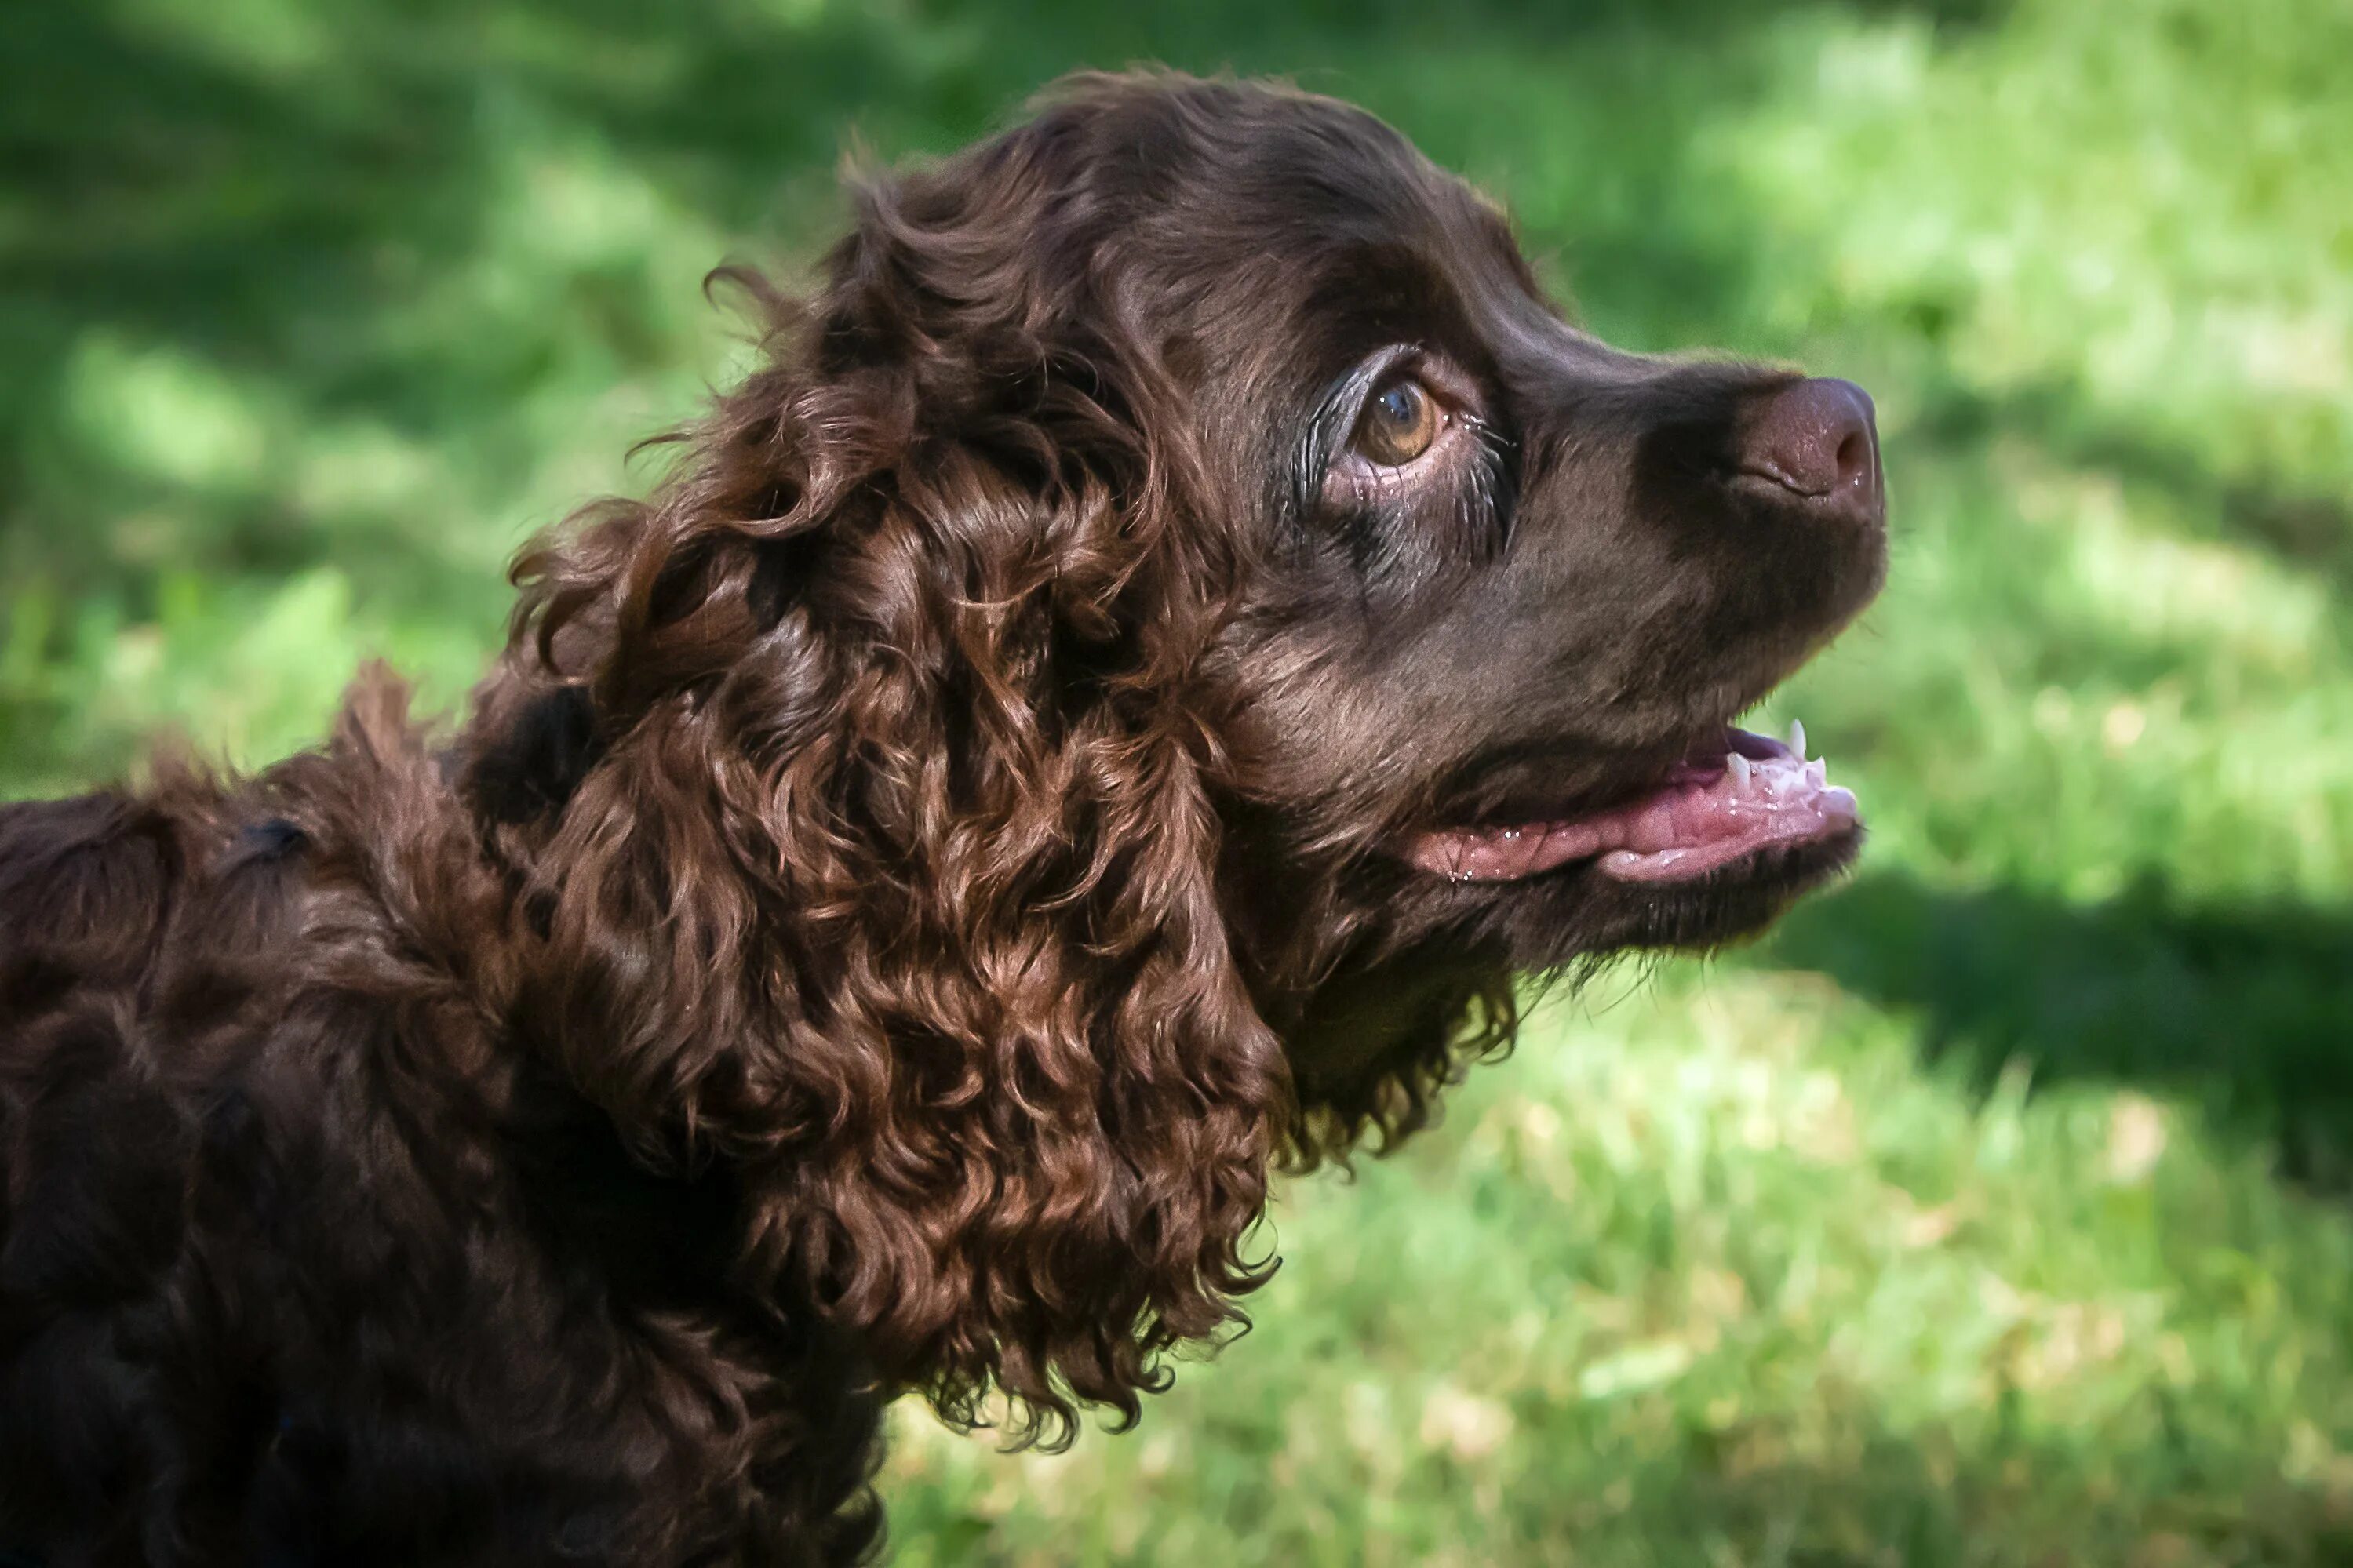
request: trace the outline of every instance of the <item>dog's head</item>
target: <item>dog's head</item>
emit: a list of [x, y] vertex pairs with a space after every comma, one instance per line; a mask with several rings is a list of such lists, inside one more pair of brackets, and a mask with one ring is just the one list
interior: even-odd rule
[[525, 558], [515, 653], [482, 695], [469, 782], [502, 853], [524, 870], [535, 958], [519, 1019], [658, 1161], [718, 1155], [744, 1183], [749, 1257], [859, 1330], [882, 1366], [963, 1414], [989, 1382], [1057, 1415], [1070, 1394], [1132, 1407], [1166, 1344], [1215, 1331], [1261, 1271], [1241, 1255], [1270, 1160], [1411, 1125], [1463, 1045], [1509, 1028], [1511, 979], [1641, 946], [1712, 944], [1753, 930], [1855, 852], [1855, 804], [1790, 746], [1731, 723], [1859, 611], [1883, 566], [1882, 487], [1869, 400], [1850, 385], [1735, 364], [1626, 355], [1574, 329], [1545, 300], [1499, 213], [1367, 115], [1334, 101], [1246, 84], [1132, 76], [1069, 83], [1029, 122], [934, 168], [873, 184], [807, 305], [765, 292], [769, 362], [723, 401], [653, 501], [608, 507]]
[[1183, 384], [1214, 515], [1251, 553], [1210, 663], [1233, 706], [1219, 728], [1243, 810], [1228, 837], [1237, 922], [1261, 963], [1261, 1001], [1284, 1020], [1294, 1075], [1327, 1142], [1414, 1122], [1464, 1040], [1466, 1010], [1508, 1032], [1511, 975], [1570, 967], [1634, 947], [1704, 947], [1748, 933], [1852, 858], [1862, 838], [1853, 799], [1790, 739], [1747, 734], [1732, 722], [1844, 626], [1877, 591], [1884, 565], [1883, 493], [1871, 400], [1853, 384], [1719, 361], [1622, 353], [1569, 325], [1542, 294], [1499, 212], [1370, 117], [1344, 104], [1217, 86], [1155, 94], [1101, 88], [1092, 128], [1134, 202], [1121, 226], [1122, 279]]

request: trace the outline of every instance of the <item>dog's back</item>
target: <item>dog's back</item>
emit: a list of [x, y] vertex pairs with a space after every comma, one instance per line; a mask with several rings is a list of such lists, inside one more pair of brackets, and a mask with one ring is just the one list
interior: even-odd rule
[[[179, 873], [180, 835], [166, 811], [133, 796], [107, 791], [62, 800], [0, 805], [0, 1020], [18, 1021], [58, 1002], [65, 991], [90, 984], [132, 984], [150, 959]], [[21, 1065], [13, 1051], [7, 1060], [12, 1071]], [[24, 1043], [0, 1035], [13, 1047]]]
[[[0, 1563], [606, 1563], [692, 1556], [715, 1542], [767, 1542], [777, 1562], [855, 1555], [874, 1524], [844, 1504], [869, 1469], [873, 1400], [850, 1394], [827, 1342], [752, 1321], [719, 1277], [724, 1184], [659, 1182], [631, 1165], [606, 1120], [537, 1068], [498, 1017], [503, 891], [436, 759], [406, 725], [397, 692], [363, 689], [331, 747], [235, 784], [174, 773], [147, 789], [0, 806]], [[841, 1446], [814, 1456], [782, 1410], [822, 1413]], [[818, 1392], [782, 1402], [776, 1385], [805, 1381]]]
[[121, 1342], [127, 1308], [147, 1298], [173, 1245], [184, 1171], [178, 1111], [140, 1060], [139, 1016], [184, 876], [188, 826], [154, 802], [111, 793], [0, 807], [0, 1546], [42, 1543], [70, 1521], [120, 1501], [129, 1427], [137, 1420], [135, 1352]]
[[[165, 1449], [190, 1452], [166, 1435], [168, 1394], [152, 1375], [164, 1343], [201, 1335], [215, 1356], [227, 1347], [188, 1320], [193, 1299], [170, 1289], [184, 1262], [200, 1119], [218, 1104], [206, 1091], [255, 1034], [250, 1024], [285, 968], [283, 868], [301, 835], [283, 824], [240, 828], [226, 816], [229, 796], [211, 782], [181, 774], [139, 794], [111, 792], [0, 807], [0, 1548], [116, 1550], [156, 1558], [162, 1542], [132, 1546], [139, 1503], [159, 1479], [153, 1460]], [[201, 1374], [234, 1386], [240, 1372], [224, 1357]]]

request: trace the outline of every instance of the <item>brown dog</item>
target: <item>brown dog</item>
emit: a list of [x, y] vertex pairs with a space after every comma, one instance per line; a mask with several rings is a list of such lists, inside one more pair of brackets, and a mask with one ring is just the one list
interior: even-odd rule
[[419, 734], [388, 679], [364, 680], [326, 748], [237, 782], [171, 774], [149, 788], [0, 810], [0, 1542], [53, 1563], [845, 1563], [871, 1548], [878, 1413], [905, 1389], [967, 1419], [992, 1387], [1050, 1439], [1085, 1401], [1133, 1415], [1173, 1343], [1217, 1335], [1267, 1270], [1245, 1247], [1274, 1165], [1409, 1131], [1459, 1065], [1513, 1027], [1512, 977], [1748, 933], [1854, 855], [1854, 804], [1797, 750], [1727, 726], [1859, 611], [1883, 574], [1883, 498], [1870, 402], [1852, 386], [1743, 365], [1625, 355], [1562, 323], [1493, 209], [1357, 110], [1261, 86], [1133, 76], [1068, 83], [1029, 124], [859, 195], [858, 220], [805, 307], [745, 279], [771, 320], [768, 362], [716, 406], [652, 501], [607, 504], [522, 558], [512, 644], [454, 741]]

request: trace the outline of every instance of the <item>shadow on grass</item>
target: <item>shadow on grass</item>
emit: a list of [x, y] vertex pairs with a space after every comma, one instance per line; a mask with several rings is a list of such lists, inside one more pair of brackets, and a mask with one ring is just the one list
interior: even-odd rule
[[[1851, 7], [1736, 0], [1595, 0], [1565, 5], [1492, 0], [1438, 12], [1409, 0], [1324, 0], [1288, 9], [1223, 0], [1191, 7], [1107, 7], [1063, 0], [956, 7], [756, 6], [707, 0], [652, 8], [609, 0], [295, 5], [279, 28], [191, 26], [175, 7], [96, 3], [37, 7], [15, 21], [0, 63], [0, 153], [11, 187], [0, 203], [0, 344], [12, 372], [0, 395], [0, 465], [18, 460], [20, 429], [55, 398], [57, 367], [92, 324], [169, 342], [289, 384], [319, 410], [355, 406], [423, 436], [513, 391], [535, 374], [528, 345], [491, 342], [463, 330], [386, 339], [376, 318], [476, 240], [501, 196], [491, 164], [502, 142], [561, 130], [592, 136], [733, 236], [771, 240], [786, 185], [826, 171], [850, 135], [863, 131], [886, 153], [951, 146], [1004, 121], [1039, 83], [1074, 67], [1158, 58], [1191, 68], [1290, 71], [1345, 91], [1352, 67], [1412, 56], [1442, 80], [1450, 55], [1487, 65], [1522, 50], [1591, 42], [1603, 58], [1630, 46], [1665, 46], [1706, 80], [1699, 98], [1736, 113], [1746, 72], [1715, 68], [1778, 16], [1814, 9], [1924, 13], [1942, 26], [1978, 25], [1996, 14], [2001, 0], [1864, 0]], [[1728, 298], [1734, 280], [1677, 260], [1683, 226], [1664, 210], [1647, 215], [1647, 251], [1622, 268]], [[548, 302], [647, 359], [663, 345], [628, 340], [626, 306], [577, 297]], [[1630, 156], [1654, 159], [1693, 128], [1672, 116], [1617, 129]], [[1468, 121], [1493, 111], [1472, 89], [1454, 110]]]
[[1979, 1088], [1989, 1087], [2010, 1063], [2024, 1064], [2040, 1085], [2087, 1080], [2130, 1085], [2196, 1099], [2226, 1133], [2275, 1147], [2284, 1174], [2335, 1196], [2353, 1194], [2353, 909], [2277, 900], [2232, 904], [2191, 903], [2162, 881], [2145, 880], [2105, 902], [2082, 906], [2011, 886], [1967, 892], [1934, 889], [1901, 873], [1875, 873], [1794, 913], [1762, 955], [1780, 966], [1823, 971], [1851, 993], [1921, 1016], [1924, 1049], [1934, 1058], [1957, 1063]]
[[2062, 379], [2023, 387], [1992, 399], [1952, 384], [1938, 388], [1922, 411], [1921, 436], [1957, 447], [2005, 437], [2025, 440], [2061, 460], [2167, 493], [2185, 518], [2201, 521], [2214, 541], [2245, 545], [2267, 552], [2284, 565], [2314, 574], [2330, 585], [2341, 614], [2353, 617], [2353, 507], [2343, 496], [2264, 476], [2222, 472], [2193, 448], [2098, 416], [2081, 388]]
[[[1781, 1562], [1805, 1568], [1955, 1568], [1989, 1563], [2339, 1564], [2353, 1550], [2340, 1500], [2323, 1487], [2280, 1473], [2276, 1456], [2260, 1452], [2220, 1423], [2186, 1421], [2167, 1393], [2154, 1388], [2105, 1426], [2072, 1429], [2061, 1424], [2024, 1428], [2001, 1415], [1963, 1433], [1932, 1421], [1900, 1432], [1867, 1416], [1836, 1429], [1837, 1464], [1776, 1459], [1780, 1435], [1770, 1423], [1736, 1423], [1722, 1432], [1693, 1432], [1681, 1453], [1659, 1467], [1639, 1513], [1640, 1562]], [[1597, 1531], [1589, 1512], [1538, 1537], [1589, 1541]], [[1680, 1541], [1683, 1551], [1648, 1549]]]
[[[1443, 10], [1409, 0], [1113, 7], [1067, 0], [867, 6], [693, 0], [655, 8], [612, 0], [355, 0], [344, 5], [90, 0], [15, 16], [0, 68], [0, 723], [12, 731], [13, 764], [46, 778], [105, 765], [58, 716], [88, 706], [111, 629], [153, 624], [174, 576], [251, 588], [325, 566], [347, 575], [372, 620], [492, 638], [501, 593], [475, 541], [556, 515], [580, 495], [522, 493], [549, 441], [618, 383], [681, 392], [702, 345], [682, 340], [691, 279], [654, 240], [581, 253], [516, 232], [517, 184], [580, 166], [723, 237], [706, 261], [809, 254], [840, 149], [861, 139], [884, 156], [952, 147], [1007, 120], [1040, 84], [1074, 67], [1157, 59], [1188, 68], [1275, 72], [1374, 102], [1447, 161], [1502, 171], [1527, 146], [1573, 149], [1537, 245], [1568, 245], [1578, 285], [1612, 307], [1606, 325], [1649, 347], [1678, 346], [1747, 318], [1758, 214], [1689, 154], [1694, 139], [1774, 87], [1770, 30], [1793, 16], [1908, 12], [1957, 28], [1994, 17], [2000, 0], [1594, 0], [1572, 5], [1482, 0]], [[217, 453], [153, 462], [184, 408], [125, 405], [121, 363], [175, 370], [267, 404], [274, 445], [225, 479]], [[432, 492], [314, 504], [282, 470], [286, 450], [343, 426], [406, 454]]]

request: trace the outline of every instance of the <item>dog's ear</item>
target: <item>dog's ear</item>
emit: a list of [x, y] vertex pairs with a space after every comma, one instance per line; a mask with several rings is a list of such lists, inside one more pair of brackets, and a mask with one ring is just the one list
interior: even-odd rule
[[653, 1162], [724, 1160], [745, 1194], [747, 1265], [856, 1331], [886, 1376], [925, 1390], [949, 1417], [976, 1418], [994, 1384], [1030, 1436], [1067, 1433], [1075, 1398], [1134, 1412], [1173, 1342], [1219, 1333], [1268, 1268], [1245, 1257], [1288, 1087], [1280, 1046], [1244, 987], [1216, 897], [1215, 721], [1197, 673], [1225, 574], [1167, 387], [1093, 269], [1052, 114], [933, 174], [864, 193], [858, 231], [831, 258], [831, 283], [806, 310], [770, 296], [770, 363], [722, 404], [652, 502], [609, 507], [524, 559], [515, 652], [487, 694], [469, 766], [489, 831], [521, 867], [536, 955], [516, 1018]]

